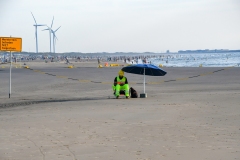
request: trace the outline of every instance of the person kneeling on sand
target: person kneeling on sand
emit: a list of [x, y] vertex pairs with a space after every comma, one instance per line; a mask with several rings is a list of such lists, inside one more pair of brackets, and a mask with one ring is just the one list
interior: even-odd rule
[[112, 87], [115, 95], [118, 100], [120, 93], [120, 91], [124, 91], [125, 95], [128, 100], [129, 96], [129, 87], [127, 77], [124, 76], [124, 72], [121, 70], [117, 73], [120, 74], [116, 77], [115, 77], [113, 86]]

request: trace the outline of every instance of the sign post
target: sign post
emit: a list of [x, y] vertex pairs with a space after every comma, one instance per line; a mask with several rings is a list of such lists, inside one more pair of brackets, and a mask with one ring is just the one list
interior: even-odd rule
[[11, 95], [11, 80], [12, 64], [12, 51], [19, 52], [23, 51], [22, 50], [22, 38], [10, 37], [0, 37], [0, 51], [10, 51], [10, 69], [9, 86], [9, 99]]
[[11, 77], [12, 63], [12, 52], [10, 50], [10, 71], [9, 84], [9, 97], [10, 99], [11, 91]]

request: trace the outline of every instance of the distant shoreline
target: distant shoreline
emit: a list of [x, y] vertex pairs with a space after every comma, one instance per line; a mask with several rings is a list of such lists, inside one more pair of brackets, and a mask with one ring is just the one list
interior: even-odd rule
[[229, 50], [225, 49], [217, 50], [219, 49], [211, 50], [205, 49], [207, 50], [187, 50], [183, 51], [183, 50], [178, 51], [178, 53], [221, 53], [236, 52], [240, 52], [240, 50]]

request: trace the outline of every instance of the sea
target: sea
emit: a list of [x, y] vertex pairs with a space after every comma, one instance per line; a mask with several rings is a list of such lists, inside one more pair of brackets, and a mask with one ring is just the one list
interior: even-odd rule
[[[146, 62], [149, 63], [162, 67], [240, 67], [240, 52], [235, 52], [205, 53], [189, 53], [185, 52], [187, 53], [171, 53], [151, 54], [151, 56], [147, 56], [150, 54], [138, 54], [138, 56], [130, 54], [135, 57], [135, 58], [130, 61], [126, 63], [132, 64], [136, 64], [143, 63], [143, 59], [134, 59], [139, 56], [140, 58], [147, 57]], [[0, 62], [3, 62], [4, 60], [9, 58], [9, 54], [0, 54]], [[125, 54], [125, 56], [129, 57], [129, 54]], [[108, 57], [109, 56], [108, 54], [104, 54], [104, 55]], [[117, 55], [113, 54], [111, 55], [114, 57]], [[96, 58], [97, 53], [94, 57]]]
[[176, 67], [234, 67], [240, 67], [240, 52], [231, 52], [227, 53], [184, 53], [178, 54], [180, 53], [174, 54], [168, 54], [160, 55], [157, 57], [152, 58], [148, 58], [148, 62], [157, 66]]

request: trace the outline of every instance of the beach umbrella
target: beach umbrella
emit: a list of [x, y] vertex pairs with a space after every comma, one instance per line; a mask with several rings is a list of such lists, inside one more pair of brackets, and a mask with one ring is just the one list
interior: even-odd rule
[[[144, 98], [146, 97], [145, 88], [145, 75], [152, 76], [163, 76], [168, 72], [166, 72], [160, 68], [154, 65], [150, 64], [135, 64], [137, 65], [132, 65], [124, 67], [121, 69], [125, 72], [135, 74], [144, 75], [144, 80], [143, 84], [144, 88], [144, 94], [142, 94]], [[141, 98], [141, 93], [140, 96]]]

